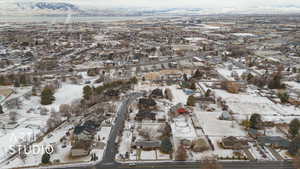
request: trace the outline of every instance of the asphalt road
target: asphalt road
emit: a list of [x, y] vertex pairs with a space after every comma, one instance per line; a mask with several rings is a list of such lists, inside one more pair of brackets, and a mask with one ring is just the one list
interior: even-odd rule
[[[266, 162], [262, 163], [244, 162], [225, 162], [227, 163], [222, 163], [223, 169], [294, 169], [290, 163], [284, 163], [280, 164], [280, 162]], [[175, 169], [173, 168], [180, 169], [200, 169], [201, 165], [200, 163], [168, 163], [150, 164], [144, 163], [146, 164], [142, 164], [135, 166], [122, 165], [116, 166], [116, 168], [131, 169], [155, 168], [158, 169]]]
[[[111, 131], [110, 136], [104, 156], [102, 161], [94, 165], [79, 165], [75, 167], [73, 165], [61, 167], [54, 167], [56, 168], [67, 169], [65, 168], [74, 169], [144, 169], [148, 168], [161, 169], [200, 169], [200, 162], [163, 162], [153, 163], [149, 162], [141, 163], [135, 163], [134, 167], [127, 163], [118, 163], [114, 161], [117, 150], [117, 146], [115, 142], [118, 132], [122, 131], [122, 124], [125, 119], [128, 107], [128, 106], [132, 100], [141, 95], [140, 93], [131, 93], [124, 102], [123, 101], [117, 113], [117, 117], [115, 121], [115, 125], [113, 127]], [[230, 162], [220, 162], [224, 169], [296, 169], [292, 166], [292, 162], [288, 161], [247, 161], [249, 162], [241, 161], [234, 161]]]
[[118, 147], [115, 143], [116, 138], [123, 130], [123, 124], [125, 120], [128, 109], [128, 106], [130, 103], [132, 101], [143, 94], [139, 93], [132, 93], [130, 94], [129, 94], [126, 100], [122, 102], [122, 103], [117, 113], [117, 117], [116, 117], [114, 125], [111, 131], [107, 145], [107, 147], [104, 153], [102, 163], [115, 163], [114, 158], [115, 160], [115, 155], [116, 155], [118, 151]]
[[[104, 163], [102, 162], [94, 166], [90, 166], [68, 167], [65, 168], [78, 169], [143, 169], [147, 168], [162, 169], [200, 169], [201, 165], [199, 162], [177, 162], [155, 163], [138, 163], [134, 166], [130, 166], [129, 164], [111, 163]], [[242, 162], [235, 161], [237, 162], [220, 162], [223, 167], [222, 169], [294, 169], [291, 162], [270, 161], [262, 162], [248, 162], [240, 161]]]
[[128, 108], [129, 103], [134, 99], [142, 94], [136, 93], [130, 93], [132, 94], [128, 95], [127, 99], [123, 101], [117, 113], [117, 114], [114, 125], [111, 130], [109, 137], [109, 139], [107, 143], [107, 147], [104, 153], [102, 161], [98, 163], [94, 166], [81, 165], [77, 167], [69, 166], [71, 167], [66, 166], [61, 168], [80, 169], [92, 169], [99, 168], [103, 169], [108, 168], [116, 168], [118, 164], [114, 161], [116, 155], [118, 150], [118, 146], [115, 143], [116, 138], [118, 134], [118, 133], [122, 131], [122, 124], [125, 120], [126, 115]]

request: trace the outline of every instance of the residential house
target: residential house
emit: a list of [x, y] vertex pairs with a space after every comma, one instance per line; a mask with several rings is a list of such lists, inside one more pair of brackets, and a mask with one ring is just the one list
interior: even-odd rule
[[156, 98], [163, 98], [164, 97], [162, 89], [157, 89], [159, 88], [155, 89], [151, 92], [150, 98], [151, 97]]
[[181, 115], [184, 114], [189, 114], [189, 111], [184, 108], [179, 108], [178, 110], [177, 108], [177, 113]]
[[150, 111], [144, 110], [140, 110], [136, 115], [135, 120], [139, 121], [146, 120], [156, 120], [156, 114]]
[[253, 129], [249, 129], [248, 131], [248, 135], [251, 137], [256, 139], [257, 138], [264, 135], [260, 130]]
[[109, 90], [104, 93], [105, 95], [106, 96], [116, 99], [119, 97], [120, 93], [118, 90], [114, 90], [113, 89]]
[[136, 144], [136, 147], [141, 149], [148, 150], [152, 150], [160, 148], [161, 142], [162, 141], [136, 141], [135, 146]]
[[157, 104], [154, 99], [150, 98], [141, 98], [140, 100], [139, 98], [139, 102], [138, 105], [139, 109], [146, 110], [144, 109], [148, 110], [152, 110], [155, 109]]
[[242, 140], [241, 140], [233, 136], [231, 136], [223, 138], [221, 144], [224, 147], [222, 148], [229, 149], [238, 150], [243, 149], [249, 147], [248, 143], [246, 142], [248, 141]]
[[94, 137], [94, 136], [96, 133], [96, 125], [93, 121], [89, 120], [82, 125], [75, 126], [73, 134], [73, 139], [71, 144], [72, 146], [71, 151], [71, 155], [74, 157], [81, 156], [85, 156], [89, 154], [90, 152]]

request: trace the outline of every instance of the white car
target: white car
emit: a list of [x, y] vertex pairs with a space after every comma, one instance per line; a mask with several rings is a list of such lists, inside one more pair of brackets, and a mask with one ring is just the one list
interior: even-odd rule
[[129, 166], [136, 166], [136, 163], [129, 163]]

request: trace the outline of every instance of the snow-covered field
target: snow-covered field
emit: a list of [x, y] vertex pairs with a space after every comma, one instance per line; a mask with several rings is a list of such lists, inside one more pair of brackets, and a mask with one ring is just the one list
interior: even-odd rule
[[[51, 156], [51, 160], [59, 159], [60, 161], [64, 161], [69, 158], [69, 151], [71, 147], [70, 145], [66, 145], [68, 146], [64, 148], [60, 147], [63, 145], [59, 141], [65, 134], [68, 130], [69, 132], [70, 126], [66, 123], [64, 123], [64, 124], [55, 130], [49, 135], [48, 136], [43, 138], [43, 140], [33, 145], [40, 147], [45, 146], [45, 147], [51, 144], [55, 147], [56, 151]], [[41, 162], [41, 158], [44, 152], [40, 151], [39, 153], [29, 153], [25, 159], [23, 160], [18, 157], [20, 156], [17, 156], [9, 161], [2, 164], [3, 166], [1, 167], [6, 168], [11, 168], [19, 166], [30, 166], [39, 165]]]
[[298, 91], [300, 91], [300, 83], [292, 81], [286, 81], [288, 82], [283, 82], [286, 84], [293, 89], [294, 89]]
[[174, 118], [174, 123], [171, 123], [171, 126], [174, 140], [175, 139], [186, 139], [193, 140], [197, 137], [196, 134], [195, 130], [192, 124], [192, 122], [190, 118], [186, 118], [186, 116], [182, 116]]
[[300, 115], [300, 109], [296, 107], [291, 105], [287, 105], [277, 104], [274, 103], [266, 97], [260, 96], [259, 95], [255, 93], [251, 94], [247, 93], [233, 94], [227, 92], [227, 91], [215, 89], [214, 91], [217, 97], [221, 97], [224, 101], [225, 100], [230, 109], [234, 114], [235, 118], [238, 119], [242, 120], [243, 119], [250, 118], [251, 115], [255, 113], [261, 114], [263, 119], [267, 121], [284, 122], [288, 122], [294, 118], [295, 118], [295, 115]]
[[[217, 104], [209, 104], [208, 107], [213, 107], [215, 111], [209, 112], [204, 110], [197, 105], [193, 108], [193, 115], [197, 118], [202, 129], [195, 129], [190, 116], [185, 115], [177, 116], [170, 121], [173, 137], [174, 150], [176, 151], [177, 147], [182, 139], [188, 139], [192, 141], [201, 137], [207, 140], [206, 135], [214, 147], [214, 150], [208, 150], [201, 153], [196, 153], [189, 150], [188, 151], [189, 160], [200, 160], [205, 157], [210, 156], [216, 156], [220, 158], [230, 158], [235, 157], [236, 150], [225, 149], [220, 146], [220, 143], [224, 137], [233, 136], [244, 139], [252, 140], [248, 135], [247, 131], [239, 123], [244, 119], [249, 118], [254, 112], [262, 115], [263, 120], [282, 122], [288, 122], [293, 119], [295, 115], [300, 114], [299, 109], [289, 105], [276, 104], [266, 97], [261, 96], [256, 88], [247, 88], [246, 92], [236, 94], [228, 93], [227, 91], [218, 89], [212, 89], [215, 96], [223, 99], [229, 107], [229, 110], [233, 111], [233, 116], [236, 120], [231, 121], [219, 120], [219, 118], [223, 112]], [[185, 105], [188, 96], [182, 89], [178, 89], [176, 85], [168, 86], [160, 86], [145, 84], [136, 86], [138, 90], [150, 91], [157, 88], [163, 89], [170, 88], [173, 94], [174, 98], [171, 104], [183, 103]], [[252, 143], [249, 151], [254, 157], [255, 159], [262, 160], [276, 160], [276, 159], [268, 148], [255, 147]], [[286, 137], [281, 131], [274, 127], [272, 128], [266, 128], [265, 133], [269, 136], [277, 136]], [[157, 155], [152, 152], [147, 152], [141, 151], [141, 160], [158, 160]], [[130, 157], [131, 160], [136, 160], [137, 158], [136, 154], [138, 153], [135, 149]], [[123, 150], [128, 149], [128, 141], [124, 141], [121, 145]], [[208, 88], [205, 84], [199, 83], [203, 90], [207, 90]], [[162, 107], [163, 99], [157, 100], [159, 107]], [[242, 70], [238, 70], [238, 74], [242, 74], [245, 71], [241, 69]], [[126, 137], [131, 137], [130, 132], [126, 132]], [[242, 150], [238, 152], [245, 156], [247, 155]], [[168, 106], [161, 111], [168, 111], [169, 105]], [[230, 76], [230, 70], [226, 76]]]
[[233, 33], [233, 35], [243, 37], [252, 37], [257, 36], [251, 33]]
[[[2, 129], [0, 132], [0, 142], [2, 143], [0, 146], [0, 158], [3, 162], [10, 154], [8, 154], [8, 147], [18, 144], [23, 141], [31, 142], [36, 136], [41, 135], [46, 131], [46, 122], [49, 117], [49, 113], [46, 115], [41, 115], [38, 110], [39, 107], [44, 107], [49, 110], [54, 109], [58, 111], [60, 104], [70, 104], [73, 100], [78, 99], [82, 97], [82, 85], [75, 85], [71, 84], [63, 83], [61, 88], [56, 91], [55, 96], [56, 100], [52, 105], [46, 106], [42, 106], [40, 103], [40, 97], [36, 96], [31, 96], [29, 100], [25, 99], [23, 95], [31, 90], [31, 88], [20, 88], [16, 89], [16, 94], [11, 95], [8, 99], [14, 98], [18, 97], [22, 102], [22, 105], [20, 109], [12, 110], [17, 112], [17, 119], [18, 127], [11, 129]], [[36, 160], [40, 163], [40, 158], [29, 157], [25, 165], [29, 165], [36, 162]], [[0, 115], [0, 121], [5, 124], [8, 119], [8, 113]], [[15, 165], [20, 164], [17, 161], [12, 163]], [[30, 109], [34, 110], [30, 113], [26, 113]], [[58, 133], [58, 137], [60, 137], [62, 133]], [[59, 140], [53, 141], [55, 140], [49, 141], [52, 142], [56, 142]], [[5, 112], [9, 110], [4, 109]], [[49, 142], [45, 142], [47, 145]]]
[[247, 132], [240, 127], [235, 121], [231, 121], [219, 120], [218, 117], [223, 113], [219, 112], [210, 112], [196, 111], [195, 113], [198, 120], [204, 131], [206, 135], [213, 136], [231, 136], [242, 137], [247, 135]]
[[[71, 149], [72, 145], [68, 144], [64, 148], [63, 145], [64, 143], [59, 142], [60, 139], [65, 136], [66, 132], [70, 131], [71, 129], [71, 125], [67, 123], [66, 123], [51, 133], [51, 136], [44, 137], [44, 138], [41, 142], [34, 144], [40, 147], [49, 145], [53, 145], [55, 147], [55, 151], [51, 155], [51, 161], [59, 160], [62, 163], [68, 163], [89, 162], [91, 158], [90, 156], [79, 157], [77, 158], [72, 158], [70, 154]], [[41, 163], [41, 159], [44, 152], [41, 151], [41, 152], [37, 154], [33, 153], [27, 156], [24, 160], [24, 161], [17, 157], [12, 159], [8, 162], [4, 163], [3, 168], [11, 168], [19, 166], [35, 166], [40, 164]], [[108, 139], [111, 128], [112, 127], [102, 127], [95, 137], [97, 140], [98, 136], [101, 138], [101, 142], [103, 142], [105, 146]], [[100, 148], [94, 147], [96, 148], [92, 149], [91, 154], [95, 153], [98, 158], [98, 160], [102, 160], [103, 154], [105, 147], [104, 148]], [[67, 143], [69, 142], [68, 140]]]
[[45, 106], [50, 109], [52, 108], [56, 108], [54, 109], [58, 110], [60, 105], [63, 104], [69, 104], [73, 102], [73, 101], [77, 99], [81, 99], [82, 97], [83, 91], [82, 93], [83, 85], [65, 84], [63, 84], [62, 87], [57, 90], [55, 94], [55, 102], [52, 104], [48, 106]]

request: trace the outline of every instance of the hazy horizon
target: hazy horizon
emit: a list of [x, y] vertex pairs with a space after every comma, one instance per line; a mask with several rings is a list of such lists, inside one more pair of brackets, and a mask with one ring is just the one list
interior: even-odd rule
[[67, 2], [87, 7], [103, 8], [122, 7], [134, 7], [157, 8], [183, 8], [181, 7], [188, 8], [244, 8], [267, 7], [288, 7], [295, 6], [300, 7], [300, 1], [296, 2], [293, 0], [263, 0], [265, 1], [257, 0], [222, 0], [220, 3], [220, 0], [208, 0], [210, 1], [204, 0], [108, 0], [110, 1], [104, 0], [0, 0], [2, 4], [14, 2]]

